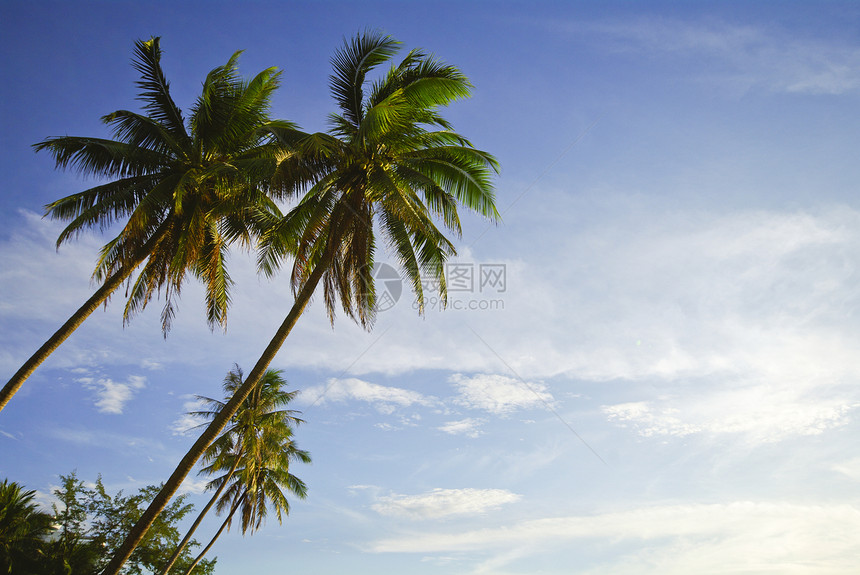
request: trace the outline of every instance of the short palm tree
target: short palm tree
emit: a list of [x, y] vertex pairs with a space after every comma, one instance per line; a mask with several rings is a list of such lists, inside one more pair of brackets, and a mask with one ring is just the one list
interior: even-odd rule
[[[301, 423], [296, 411], [283, 409], [298, 393], [283, 390], [287, 382], [279, 371], [269, 369], [234, 416], [227, 429], [207, 450], [202, 459], [209, 464], [200, 471], [207, 475], [222, 474], [209, 482], [207, 488], [216, 490], [197, 518], [171, 559], [160, 573], [166, 574], [209, 510], [217, 502], [217, 512], [229, 509], [226, 519], [210, 542], [188, 569], [189, 573], [206, 554], [225, 528], [228, 528], [236, 512], [241, 509], [242, 532], [258, 529], [267, 513], [267, 502], [271, 501], [280, 523], [289, 512], [289, 503], [282, 490], [286, 490], [303, 499], [308, 489], [303, 482], [290, 473], [290, 463], [297, 460], [310, 464], [310, 454], [297, 448], [292, 439], [293, 427]], [[241, 370], [236, 366], [224, 380], [225, 401], [221, 401], [205, 397], [197, 397], [206, 403], [209, 409], [191, 414], [211, 420], [218, 414], [233, 394], [243, 383]]]
[[[368, 328], [373, 322], [375, 302], [371, 271], [376, 249], [374, 226], [379, 226], [423, 306], [422, 276], [437, 280], [441, 296], [445, 297], [444, 261], [455, 252], [454, 246], [436, 226], [434, 218], [459, 235], [458, 204], [494, 221], [498, 219], [491, 179], [498, 165], [490, 154], [476, 149], [440, 116], [439, 108], [470, 94], [471, 86], [467, 78], [457, 69], [415, 49], [369, 87], [366, 74], [395, 56], [399, 42], [378, 33], [365, 33], [344, 44], [332, 60], [331, 90], [341, 112], [330, 117], [332, 128], [329, 134], [315, 134], [296, 140], [293, 133], [272, 131], [290, 151], [279, 160], [286, 192], [307, 190], [300, 202], [264, 238], [260, 260], [262, 271], [272, 273], [285, 256], [295, 255], [292, 277], [296, 297], [292, 308], [245, 381], [188, 452], [117, 553], [106, 575], [115, 575], [155, 517], [259, 381], [311, 299], [319, 283], [323, 283], [325, 304], [331, 318], [339, 302], [346, 313]], [[316, 173], [302, 181], [296, 179], [302, 166], [318, 167]]]
[[36, 491], [26, 491], [17, 483], [4, 480], [0, 485], [0, 574], [18, 574], [37, 573], [36, 560], [41, 553], [46, 537], [51, 531], [52, 515], [39, 511], [33, 501]]
[[35, 145], [36, 151], [49, 151], [59, 168], [74, 168], [82, 173], [110, 181], [53, 202], [45, 208], [49, 218], [70, 222], [57, 239], [58, 246], [89, 228], [109, 229], [116, 222], [125, 221], [116, 237], [103, 247], [93, 278], [103, 285], [19, 370], [0, 392], [0, 411], [32, 372], [95, 310], [142, 265], [130, 289], [124, 313], [125, 321], [145, 306], [155, 292], [162, 290], [166, 297], [161, 319], [166, 334], [175, 312], [175, 300], [189, 271], [206, 285], [207, 316], [211, 326], [225, 323], [231, 280], [224, 263], [228, 245], [236, 241], [249, 245], [257, 229], [280, 212], [265, 193], [281, 146], [270, 133], [276, 128], [281, 138], [290, 137], [294, 125], [269, 118], [270, 99], [280, 80], [275, 68], [266, 69], [248, 82], [239, 78], [237, 68], [238, 51], [225, 65], [211, 70], [187, 122], [169, 94], [169, 85], [162, 71], [159, 38], [136, 42], [134, 65], [141, 75], [138, 84], [146, 115], [124, 110], [103, 116], [103, 121], [113, 129], [115, 140], [67, 136], [48, 139]]

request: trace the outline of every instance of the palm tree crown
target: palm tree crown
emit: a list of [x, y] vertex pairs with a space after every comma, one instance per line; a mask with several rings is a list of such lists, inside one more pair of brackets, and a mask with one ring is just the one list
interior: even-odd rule
[[175, 299], [189, 270], [206, 284], [207, 316], [211, 325], [225, 324], [231, 280], [224, 263], [227, 245], [238, 240], [248, 246], [261, 222], [278, 210], [265, 194], [277, 148], [266, 130], [276, 127], [288, 135], [294, 128], [291, 123], [269, 119], [270, 94], [278, 87], [279, 72], [269, 67], [248, 82], [238, 77], [238, 53], [209, 73], [187, 123], [170, 95], [168, 83], [160, 66], [161, 52], [158, 38], [136, 42], [134, 66], [141, 74], [139, 98], [147, 115], [120, 109], [102, 118], [114, 130], [114, 140], [79, 137], [54, 137], [35, 145], [36, 150], [48, 150], [59, 167], [73, 167], [84, 173], [113, 180], [108, 183], [63, 198], [45, 206], [49, 217], [70, 222], [57, 239], [59, 245], [89, 227], [109, 228], [116, 220], [127, 220], [117, 236], [103, 247], [94, 276], [99, 281], [147, 259], [131, 289], [125, 309], [125, 320], [144, 307], [157, 289], [164, 288], [163, 329], [168, 330], [175, 311]]
[[[210, 475], [224, 473], [210, 482], [209, 488], [218, 488], [225, 480], [230, 484], [218, 504], [218, 511], [222, 510], [238, 497], [241, 501], [243, 532], [259, 528], [267, 513], [266, 500], [271, 500], [279, 521], [289, 513], [289, 505], [282, 488], [301, 498], [306, 496], [307, 486], [289, 472], [291, 461], [311, 462], [309, 454], [297, 448], [293, 440], [293, 427], [304, 422], [296, 416], [299, 411], [282, 409], [297, 396], [298, 391], [288, 392], [282, 389], [286, 382], [281, 371], [269, 369], [234, 416], [231, 425], [208, 449], [203, 459], [210, 463], [201, 471]], [[200, 396], [210, 407], [210, 411], [199, 411], [196, 415], [212, 419], [224, 406], [226, 402], [243, 384], [243, 374], [237, 365], [224, 380], [225, 402]], [[238, 462], [231, 478], [225, 473]]]
[[139, 99], [143, 101], [146, 115], [121, 109], [102, 118], [113, 129], [114, 139], [67, 136], [46, 139], [33, 147], [50, 152], [59, 168], [72, 168], [108, 182], [47, 204], [46, 215], [69, 223], [57, 239], [58, 246], [88, 228], [108, 229], [125, 220], [118, 234], [103, 247], [93, 277], [104, 284], [29, 358], [0, 391], [0, 411], [35, 369], [143, 264], [142, 270], [131, 285], [123, 316], [126, 322], [147, 304], [154, 293], [164, 290], [165, 300], [161, 325], [166, 336], [175, 313], [175, 300], [189, 271], [205, 283], [207, 318], [211, 327], [225, 325], [232, 282], [224, 262], [228, 245], [235, 241], [249, 247], [257, 233], [281, 213], [266, 194], [283, 145], [271, 134], [275, 130], [283, 143], [302, 135], [291, 122], [269, 119], [270, 98], [280, 79], [275, 68], [266, 69], [249, 81], [240, 79], [237, 68], [239, 52], [209, 73], [187, 122], [170, 95], [169, 85], [162, 70], [159, 38], [136, 42], [134, 65], [141, 75]]
[[[310, 455], [297, 447], [293, 440], [293, 427], [303, 422], [294, 410], [282, 409], [299, 393], [284, 391], [285, 382], [280, 371], [268, 370], [231, 420], [229, 426], [204, 453], [203, 460], [208, 463], [200, 472], [209, 475], [221, 474], [208, 483], [207, 488], [215, 491], [211, 501], [203, 510], [186, 537], [188, 539], [213, 503], [217, 503], [218, 514], [227, 510], [227, 516], [218, 531], [188, 571], [206, 554], [225, 528], [229, 528], [236, 512], [241, 511], [241, 533], [258, 530], [268, 514], [269, 503], [273, 508], [280, 523], [289, 512], [290, 506], [285, 491], [304, 499], [307, 494], [307, 485], [289, 471], [292, 462], [311, 463]], [[236, 366], [223, 381], [227, 401], [243, 383], [241, 370]], [[208, 410], [193, 412], [195, 416], [212, 419], [224, 408], [226, 402], [198, 396], [208, 406]], [[161, 572], [167, 574], [172, 562]]]
[[[367, 74], [393, 57], [400, 43], [389, 37], [370, 32], [345, 43], [332, 60], [334, 72], [330, 80], [331, 91], [340, 111], [330, 116], [331, 132], [311, 135], [294, 145], [295, 157], [320, 167], [300, 203], [263, 239], [260, 261], [262, 271], [273, 274], [283, 256], [295, 256], [292, 279], [296, 291], [308, 280], [314, 270], [322, 268], [326, 306], [332, 319], [337, 299], [346, 313], [366, 327], [373, 323], [376, 296], [371, 275], [376, 249], [375, 224], [382, 229], [387, 245], [403, 269], [423, 311], [422, 273], [437, 281], [443, 298], [446, 294], [444, 262], [457, 251], [435, 224], [434, 217], [458, 236], [461, 232], [458, 204], [494, 221], [498, 219], [490, 177], [499, 167], [491, 155], [476, 149], [438, 113], [438, 108], [470, 95], [471, 83], [458, 69], [415, 49], [368, 87]], [[285, 176], [296, 176], [296, 160], [280, 164]]]

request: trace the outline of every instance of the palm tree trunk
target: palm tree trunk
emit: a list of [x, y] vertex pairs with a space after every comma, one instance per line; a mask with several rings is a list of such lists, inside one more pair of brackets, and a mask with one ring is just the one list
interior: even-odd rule
[[159, 513], [163, 510], [209, 445], [215, 440], [260, 380], [306, 307], [331, 260], [330, 255], [316, 267], [298, 294], [290, 311], [243, 384], [236, 391], [231, 399], [221, 410], [182, 459], [175, 470], [138, 521], [133, 527], [122, 544], [115, 553], [102, 575], [118, 575], [120, 569], [143, 538]]
[[203, 558], [213, 545], [228, 524], [239, 507], [241, 500], [241, 496], [236, 498], [236, 499], [227, 517], [209, 543], [186, 570], [185, 575], [189, 575], [199, 562]]
[[168, 562], [162, 570], [159, 575], [166, 575], [172, 567], [188, 543], [204, 517], [215, 503], [228, 484], [239, 464], [242, 452], [241, 448], [230, 470], [222, 483], [218, 488], [211, 499], [201, 511], [183, 539]]
[[167, 230], [167, 226], [163, 224], [156, 232], [144, 245], [138, 253], [137, 257], [108, 278], [100, 288], [37, 350], [12, 377], [0, 392], [0, 412], [4, 408], [11, 398], [41, 363], [46, 359], [101, 305], [106, 302], [111, 295], [134, 271], [145, 259]]

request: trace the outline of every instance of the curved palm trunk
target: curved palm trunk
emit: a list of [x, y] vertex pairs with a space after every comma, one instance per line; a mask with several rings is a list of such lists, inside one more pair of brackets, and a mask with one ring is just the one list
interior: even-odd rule
[[237, 497], [227, 517], [209, 543], [202, 551], [192, 563], [186, 571], [184, 575], [190, 575], [193, 570], [196, 566], [203, 558], [213, 545], [228, 524], [239, 507], [241, 500], [241, 496]]
[[[242, 451], [241, 449], [234, 462], [225, 479], [215, 492], [213, 496], [202, 510], [194, 522], [168, 562], [159, 575], [166, 575], [170, 570], [188, 543], [204, 517], [215, 503], [228, 484], [239, 464]], [[192, 569], [199, 559], [192, 565]]]
[[100, 306], [107, 301], [110, 296], [134, 271], [146, 258], [155, 244], [161, 239], [167, 228], [163, 225], [142, 247], [137, 258], [110, 277], [103, 284], [20, 368], [0, 391], [0, 412], [4, 408], [11, 398], [41, 363], [46, 359]]
[[260, 380], [306, 307], [331, 260], [331, 255], [316, 267], [299, 293], [290, 311], [243, 384], [236, 391], [231, 399], [221, 410], [182, 459], [175, 470], [138, 521], [133, 527], [103, 572], [103, 575], [116, 575], [154, 522], [158, 514], [163, 510], [209, 445], [215, 440]]

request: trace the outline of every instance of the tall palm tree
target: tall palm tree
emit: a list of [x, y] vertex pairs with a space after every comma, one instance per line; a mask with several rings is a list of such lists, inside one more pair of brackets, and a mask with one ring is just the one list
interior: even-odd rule
[[[299, 412], [282, 408], [294, 399], [298, 391], [288, 392], [282, 388], [287, 384], [280, 370], [266, 370], [259, 384], [245, 400], [225, 431], [206, 450], [202, 460], [208, 465], [199, 472], [206, 475], [223, 474], [209, 482], [206, 488], [216, 490], [190, 528], [171, 558], [161, 571], [162, 575], [167, 574], [206, 514], [218, 502], [218, 513], [228, 506], [227, 500], [238, 499], [246, 507], [251, 504], [251, 498], [243, 492], [252, 493], [260, 478], [271, 477], [280, 470], [287, 471], [285, 486], [302, 499], [306, 493], [305, 485], [289, 473], [289, 461], [297, 459], [309, 464], [310, 456], [292, 443], [293, 427], [304, 422], [296, 416]], [[189, 413], [191, 415], [211, 420], [218, 414], [243, 382], [243, 372], [236, 365], [224, 379], [225, 400], [221, 401], [206, 397], [198, 396], [210, 409]], [[282, 505], [285, 500], [272, 492], [272, 484], [266, 494], [271, 493], [280, 517], [280, 510], [289, 508]], [[220, 534], [221, 529], [189, 569], [193, 568], [205, 554]], [[248, 527], [243, 511], [243, 534]], [[227, 525], [235, 512], [233, 509], [223, 527]], [[249, 473], [256, 476], [248, 478]]]
[[[279, 84], [279, 71], [269, 67], [247, 82], [239, 77], [237, 67], [239, 52], [209, 73], [187, 122], [169, 94], [169, 84], [162, 71], [159, 38], [136, 42], [134, 65], [141, 75], [138, 85], [145, 115], [121, 109], [101, 119], [113, 129], [114, 139], [66, 136], [46, 139], [33, 147], [51, 153], [58, 168], [73, 168], [82, 173], [110, 181], [46, 205], [46, 216], [69, 223], [57, 240], [58, 247], [88, 228], [108, 229], [117, 222], [125, 221], [118, 234], [102, 248], [93, 279], [104, 283], [20, 369], [0, 391], [0, 411], [29, 376], [96, 308], [105, 303], [122, 283], [130, 281], [130, 290], [124, 313], [125, 323], [161, 289], [166, 294], [161, 323], [166, 334], [175, 312], [175, 302], [188, 272], [202, 280], [206, 287], [207, 318], [211, 326], [225, 323], [232, 282], [224, 264], [227, 246], [234, 241], [249, 246], [255, 233], [266, 221], [281, 214], [266, 194], [281, 146], [270, 133], [276, 128], [281, 138], [290, 138], [295, 128], [290, 122], [269, 119], [270, 97]], [[131, 276], [142, 264], [142, 268], [132, 284]]]
[[33, 501], [36, 491], [26, 491], [17, 483], [4, 480], [0, 485], [0, 574], [36, 573], [36, 559], [40, 555], [47, 536], [51, 532], [52, 515], [39, 511]]
[[[114, 557], [105, 575], [115, 575], [153, 520], [261, 378], [309, 302], [319, 283], [323, 282], [325, 305], [332, 320], [338, 301], [347, 314], [368, 328], [373, 322], [375, 299], [371, 274], [376, 247], [374, 225], [378, 225], [413, 287], [423, 311], [422, 276], [438, 280], [441, 296], [445, 297], [444, 262], [456, 249], [434, 223], [434, 217], [455, 234], [460, 234], [458, 204], [494, 221], [498, 219], [491, 178], [498, 165], [491, 155], [476, 149], [439, 114], [439, 108], [470, 94], [471, 84], [459, 70], [415, 49], [368, 87], [366, 74], [393, 58], [399, 43], [387, 36], [368, 31], [345, 43], [332, 60], [331, 90], [341, 112], [330, 116], [331, 132], [286, 141], [295, 135], [272, 129], [292, 151], [278, 163], [289, 183], [284, 193], [307, 191], [302, 199], [265, 238], [259, 264], [264, 272], [272, 273], [283, 257], [296, 253], [292, 276], [295, 299], [290, 311], [243, 384], [185, 456]], [[302, 181], [296, 180], [297, 164], [321, 168], [315, 176]]]
[[291, 464], [296, 461], [311, 462], [308, 452], [298, 449], [292, 439], [291, 429], [289, 433], [267, 433], [257, 441], [258, 445], [253, 451], [246, 451], [234, 459], [240, 462], [232, 476], [225, 475], [214, 480], [216, 486], [219, 482], [230, 485], [218, 501], [217, 513], [229, 508], [226, 518], [210, 541], [186, 571], [184, 575], [190, 575], [192, 569], [209, 551], [223, 531], [229, 527], [236, 512], [241, 511], [241, 533], [253, 532], [260, 528], [268, 513], [270, 503], [280, 524], [289, 513], [290, 507], [285, 491], [292, 493], [302, 499], [308, 494], [305, 483], [290, 472]]

